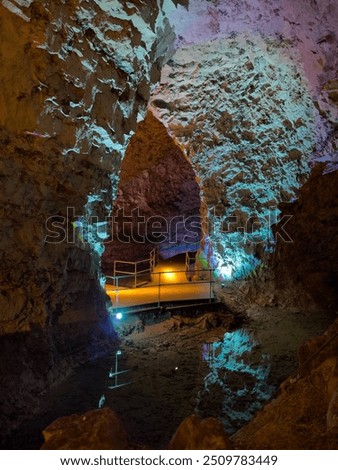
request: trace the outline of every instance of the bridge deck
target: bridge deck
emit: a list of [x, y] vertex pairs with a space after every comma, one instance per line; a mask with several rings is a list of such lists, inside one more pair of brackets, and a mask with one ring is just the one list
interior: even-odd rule
[[117, 288], [107, 283], [106, 290], [112, 301], [114, 308], [121, 307], [128, 307], [156, 303], [179, 301], [213, 299], [213, 295], [210, 280], [189, 282], [186, 277], [184, 264], [166, 260], [159, 263], [156, 267], [152, 275], [152, 281], [145, 286], [132, 289]]

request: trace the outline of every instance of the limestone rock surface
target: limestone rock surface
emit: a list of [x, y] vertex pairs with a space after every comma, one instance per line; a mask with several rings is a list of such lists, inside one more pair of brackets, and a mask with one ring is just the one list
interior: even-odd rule
[[336, 1], [326, 0], [320, 2], [311, 0], [291, 1], [262, 0], [229, 2], [225, 0], [195, 0], [186, 11], [183, 5], [172, 11], [169, 18], [177, 33], [176, 54], [163, 70], [160, 86], [153, 92], [151, 107], [190, 160], [200, 184], [203, 199], [208, 209], [204, 212], [208, 221], [203, 255], [218, 269], [218, 275], [225, 280], [244, 279], [253, 274], [266, 253], [273, 251], [275, 240], [270, 229], [281, 216], [277, 204], [293, 201], [298, 195], [298, 190], [309, 177], [310, 167], [321, 161], [326, 164], [325, 172], [337, 170], [338, 158], [337, 121], [337, 35], [338, 11]]
[[[338, 444], [337, 431], [337, 404], [338, 370], [337, 366], [338, 326], [337, 320], [326, 333], [302, 348], [302, 362], [297, 372], [281, 385], [279, 395], [254, 416], [252, 421], [235, 435], [234, 444], [237, 448], [253, 449], [336, 449]], [[305, 361], [304, 352], [306, 348], [308, 352]]]
[[[278, 235], [275, 253], [266, 266], [268, 269], [262, 270], [249, 290], [250, 296], [260, 303], [267, 305], [301, 306], [313, 308], [320, 307], [335, 312], [338, 300], [338, 274], [337, 255], [338, 249], [336, 233], [337, 229], [338, 206], [337, 204], [338, 172], [334, 171], [323, 174], [325, 167], [321, 165], [316, 167], [309, 179], [299, 192], [298, 199], [293, 202], [281, 205], [283, 220], [273, 229], [278, 233], [283, 234], [282, 228], [286, 220], [288, 221], [284, 228], [288, 235], [288, 243]], [[265, 290], [261, 289], [261, 285], [265, 285]]]
[[127, 448], [127, 443], [126, 434], [122, 424], [116, 414], [108, 408], [90, 411], [82, 415], [76, 415], [60, 418], [47, 427], [43, 432], [45, 442], [41, 448], [45, 450], [123, 450]]
[[[2, 420], [0, 434], [9, 432], [11, 428], [36, 409], [39, 396], [47, 386], [65, 376], [74, 365], [102, 354], [115, 338], [106, 312], [109, 301], [102, 287], [100, 259], [103, 250], [102, 241], [97, 235], [97, 226], [110, 212], [117, 185], [119, 167], [127, 144], [146, 108], [151, 86], [158, 79], [160, 66], [169, 56], [174, 34], [160, 2], [153, 0], [147, 3], [121, 1], [117, 2], [48, 1], [42, 2], [28, 0], [24, 2], [5, 1], [0, 3], [0, 108], [1, 188], [0, 203], [1, 225], [0, 321], [1, 373], [2, 377], [1, 400]], [[83, 237], [82, 224], [87, 228]]]
[[182, 422], [168, 445], [168, 449], [173, 450], [222, 450], [231, 449], [231, 444], [230, 440], [223, 429], [222, 423], [216, 418], [208, 418], [202, 419], [195, 415], [193, 415], [188, 417]]
[[281, 201], [289, 201], [296, 196], [296, 191], [306, 179], [309, 169], [309, 158], [315, 147], [314, 123], [315, 111], [306, 83], [301, 75], [299, 62], [288, 45], [276, 41], [244, 34], [232, 39], [224, 39], [180, 48], [163, 70], [160, 84], [152, 95], [151, 109], [164, 122], [170, 134], [179, 144], [192, 164], [201, 188], [202, 198], [207, 207], [208, 233], [212, 247], [208, 254], [210, 264], [221, 272], [230, 271], [230, 278], [244, 278], [257, 264], [261, 251], [268, 249], [273, 240], [270, 229], [278, 216], [277, 204]]

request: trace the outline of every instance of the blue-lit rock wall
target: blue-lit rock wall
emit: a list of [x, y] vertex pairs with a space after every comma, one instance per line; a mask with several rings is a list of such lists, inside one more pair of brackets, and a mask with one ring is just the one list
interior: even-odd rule
[[161, 82], [152, 95], [152, 109], [165, 124], [172, 137], [176, 140], [192, 163], [199, 181], [206, 206], [205, 215], [206, 244], [200, 259], [207, 258], [222, 279], [246, 278], [257, 267], [266, 252], [273, 252], [275, 241], [270, 228], [279, 218], [278, 203], [291, 201], [297, 197], [297, 191], [307, 179], [311, 166], [320, 161], [326, 162], [330, 171], [337, 167], [337, 53], [336, 27], [338, 14], [336, 5], [331, 1], [318, 2], [303, 0], [299, 2], [285, 1], [240, 0], [235, 2], [196, 0], [186, 9], [180, 7], [171, 14], [170, 19], [177, 33], [176, 54], [163, 70]]
[[[166, 18], [156, 1], [140, 9], [125, 2], [65, 2], [61, 8], [59, 2], [50, 1], [43, 4], [28, 1], [19, 11], [10, 1], [1, 7], [1, 52], [2, 56], [0, 101], [1, 105], [0, 122], [2, 133], [2, 166], [4, 174], [2, 197], [5, 223], [4, 227], [2, 271], [11, 292], [4, 291], [7, 321], [1, 325], [3, 331], [26, 331], [31, 321], [44, 325], [46, 309], [53, 311], [57, 303], [63, 313], [63, 304], [70, 305], [78, 295], [93, 289], [98, 276], [99, 256], [102, 252], [100, 245], [82, 243], [81, 237], [73, 237], [73, 227], [71, 223], [81, 217], [97, 216], [101, 222], [109, 214], [117, 187], [119, 169], [127, 144], [137, 125], [137, 121], [144, 116], [151, 85], [159, 76], [159, 67], [169, 52], [174, 36]], [[58, 240], [46, 225], [46, 221], [52, 216], [69, 217]], [[68, 241], [61, 238], [66, 230], [71, 232]], [[48, 243], [47, 236], [54, 237], [60, 243]], [[38, 272], [39, 283], [35, 280]]]
[[[314, 108], [296, 58], [292, 59], [288, 45], [244, 34], [233, 39], [214, 41], [200, 45], [186, 46], [178, 50], [168, 65], [164, 67], [160, 85], [154, 95], [152, 106], [185, 151], [195, 170], [201, 186], [204, 201], [207, 206], [207, 233], [213, 249], [208, 248], [210, 261], [220, 274], [230, 278], [240, 278], [250, 273], [258, 262], [257, 251], [269, 248], [273, 241], [270, 228], [278, 215], [276, 207], [280, 201], [288, 201], [295, 197], [296, 191], [304, 181], [309, 170], [308, 156], [314, 151]], [[161, 99], [167, 104], [165, 109], [156, 107]]]

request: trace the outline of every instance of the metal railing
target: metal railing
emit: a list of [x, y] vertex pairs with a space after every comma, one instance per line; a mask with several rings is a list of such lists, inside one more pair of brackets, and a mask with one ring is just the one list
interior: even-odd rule
[[157, 263], [158, 256], [156, 248], [150, 252], [149, 258], [144, 259], [135, 262], [122, 260], [115, 260], [113, 270], [113, 276], [107, 276], [107, 279], [111, 279], [115, 280], [115, 284], [119, 287], [119, 279], [125, 279], [129, 277], [133, 282], [130, 287], [136, 288], [143, 284], [147, 282], [147, 273], [149, 278], [155, 267]]
[[197, 252], [187, 252], [186, 255], [186, 262], [185, 260], [186, 268], [186, 273], [188, 280], [192, 280], [194, 273], [195, 273], [196, 257]]
[[[213, 302], [213, 285], [215, 282], [212, 269], [203, 269], [195, 270], [193, 279], [185, 270], [176, 270], [153, 272], [148, 283], [142, 285], [142, 304], [155, 304], [160, 307], [161, 303], [180, 300], [194, 300], [203, 298], [209, 302]], [[135, 284], [134, 273], [130, 274], [123, 274], [118, 276], [112, 277], [107, 276], [107, 279], [113, 279], [114, 283], [110, 290], [115, 293], [115, 309], [121, 302], [119, 300], [119, 294], [125, 291], [124, 285], [130, 285]], [[189, 289], [189, 286], [201, 286], [201, 291]], [[138, 293], [135, 291], [135, 305], [137, 305], [137, 299]], [[204, 285], [208, 285], [208, 289], [202, 290]]]

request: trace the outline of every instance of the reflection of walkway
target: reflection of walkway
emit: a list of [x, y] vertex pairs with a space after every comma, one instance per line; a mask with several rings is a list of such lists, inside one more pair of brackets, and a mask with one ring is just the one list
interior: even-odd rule
[[112, 301], [114, 307], [120, 306], [125, 307], [155, 303], [175, 301], [198, 300], [212, 299], [213, 295], [209, 278], [209, 272], [206, 272], [206, 281], [201, 281], [189, 282], [186, 276], [184, 263], [174, 262], [169, 260], [159, 262], [152, 275], [152, 281], [145, 286], [133, 289], [125, 289], [117, 290], [115, 286], [107, 285], [106, 290]]
[[[33, 0], [17, 0], [13, 3], [12, 1], [8, 0], [4, 0], [0, 3], [12, 13], [13, 13], [17, 15], [22, 19], [27, 22], [31, 21], [30, 20], [30, 12], [29, 8], [30, 6], [33, 2]], [[29, 134], [33, 135], [34, 133], [25, 132], [27, 133], [25, 134]], [[38, 135], [37, 133], [34, 135]], [[43, 135], [40, 137], [44, 137]]]

